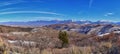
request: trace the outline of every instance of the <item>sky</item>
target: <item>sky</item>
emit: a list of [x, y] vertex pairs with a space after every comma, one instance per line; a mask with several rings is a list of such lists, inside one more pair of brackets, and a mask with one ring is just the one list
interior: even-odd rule
[[0, 22], [17, 21], [27, 21], [44, 20], [71, 20], [78, 21], [82, 20], [97, 21], [101, 20], [106, 21], [113, 21], [117, 22], [120, 21], [120, 0], [0, 0]]

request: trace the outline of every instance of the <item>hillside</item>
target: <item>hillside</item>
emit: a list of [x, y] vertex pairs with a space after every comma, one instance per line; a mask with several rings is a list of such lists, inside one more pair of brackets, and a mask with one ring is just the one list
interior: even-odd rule
[[[6, 52], [8, 54], [12, 53], [29, 54], [35, 54], [33, 53], [40, 54], [50, 54], [48, 53], [55, 54], [74, 54], [92, 54], [97, 54], [101, 53], [106, 54], [110, 54], [111, 52], [117, 54], [119, 54], [120, 53], [119, 49], [120, 49], [119, 45], [120, 46], [119, 42], [120, 40], [120, 33], [115, 33], [115, 31], [119, 32], [119, 26], [113, 25], [90, 25], [81, 25], [72, 23], [69, 23], [65, 24], [58, 24], [50, 25], [42, 27], [32, 28], [15, 27], [7, 26], [1, 26], [0, 28], [4, 28], [8, 30], [5, 31], [0, 33], [1, 41], [2, 39], [1, 43], [4, 43], [2, 46], [3, 47], [5, 43], [5, 46], [5, 48], [4, 48], [0, 48], [4, 50], [0, 53], [2, 53]], [[68, 36], [69, 43], [67, 47], [62, 47], [62, 42], [59, 38], [60, 30], [62, 31], [66, 31], [66, 32]], [[99, 27], [102, 28], [98, 31], [101, 32], [102, 32], [101, 36], [97, 35], [95, 35], [95, 33], [97, 29], [97, 32]], [[110, 30], [114, 29], [118, 29], [113, 32], [109, 32], [109, 34], [106, 34]], [[83, 33], [79, 32], [79, 29], [82, 30], [82, 32], [87, 32], [89, 33]], [[87, 29], [90, 28], [91, 30], [89, 31]], [[88, 34], [92, 32], [94, 34]], [[107, 35], [102, 35], [102, 34], [106, 33], [105, 34]], [[83, 31], [84, 29], [86, 31]], [[75, 30], [77, 30], [78, 28], [78, 31]], [[95, 31], [93, 30], [96, 29]]]
[[19, 27], [14, 27], [8, 26], [0, 25], [0, 33], [4, 33], [13, 32], [28, 32], [32, 30], [34, 28], [30, 28], [28, 27], [29, 28]]
[[88, 35], [92, 34], [96, 35], [100, 35], [113, 32], [117, 33], [118, 32], [119, 34], [120, 30], [120, 26], [119, 25], [107, 24], [81, 24], [83, 25], [74, 23], [69, 23], [67, 24], [56, 24], [45, 26], [46, 27], [58, 30], [61, 30], [72, 31], [84, 34], [88, 34]]

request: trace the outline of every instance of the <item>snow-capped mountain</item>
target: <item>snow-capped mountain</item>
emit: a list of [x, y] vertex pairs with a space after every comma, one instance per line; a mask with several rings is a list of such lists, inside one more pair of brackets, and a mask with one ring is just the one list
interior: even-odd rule
[[72, 23], [83, 25], [82, 24], [84, 25], [87, 24], [85, 25], [90, 24], [113, 24], [120, 25], [120, 22], [116, 22], [116, 23], [108, 21], [98, 21], [94, 22], [85, 20], [87, 21], [85, 21], [81, 20], [83, 21], [79, 21], [65, 20], [53, 20], [49, 21], [43, 20], [38, 20], [40, 21], [35, 21], [21, 22], [0, 22], [0, 25], [4, 25], [15, 26], [38, 26], [36, 27], [42, 26], [56, 24], [64, 24], [69, 23], [67, 24]]

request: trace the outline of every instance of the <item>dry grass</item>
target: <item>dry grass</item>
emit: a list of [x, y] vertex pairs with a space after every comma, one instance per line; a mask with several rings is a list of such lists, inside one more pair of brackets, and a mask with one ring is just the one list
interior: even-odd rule
[[110, 42], [102, 42], [101, 44], [100, 42], [100, 47], [105, 46], [103, 47], [111, 48], [112, 47], [112, 43]]
[[[39, 28], [38, 27], [37, 32], [29, 32], [29, 34], [27, 35], [21, 36], [17, 35], [19, 36], [12, 36], [12, 35], [8, 37], [6, 36], [7, 38], [4, 37], [4, 39], [9, 40], [7, 39], [12, 40], [17, 40], [28, 41], [32, 41], [36, 43], [36, 45], [34, 46], [32, 46], [28, 44], [22, 44], [22, 42], [19, 44], [18, 45], [12, 44], [5, 46], [3, 45], [5, 44], [4, 41], [0, 39], [0, 46], [1, 46], [6, 48], [0, 48], [1, 49], [3, 49], [3, 53], [5, 54], [9, 54], [10, 52], [14, 54], [18, 54], [16, 53], [21, 54], [96, 54], [94, 53], [99, 54], [107, 54], [108, 50], [110, 50], [113, 46], [113, 42], [110, 40], [114, 38], [113, 34], [107, 36], [101, 37], [92, 36], [80, 34], [76, 32], [68, 32], [69, 36], [70, 43], [68, 48], [58, 48], [61, 46], [61, 42], [58, 38], [58, 35], [59, 31], [48, 28], [42, 27], [44, 28]], [[7, 51], [6, 49], [7, 47]]]

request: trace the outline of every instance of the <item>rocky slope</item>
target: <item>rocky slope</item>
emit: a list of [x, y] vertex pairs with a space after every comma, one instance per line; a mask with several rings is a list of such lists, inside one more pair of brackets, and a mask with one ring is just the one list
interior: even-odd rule
[[45, 26], [46, 27], [55, 29], [60, 30], [73, 31], [78, 32], [84, 34], [92, 34], [99, 35], [113, 32], [119, 33], [120, 31], [120, 26], [111, 24], [79, 24], [73, 23], [70, 23], [66, 24], [57, 24]]
[[14, 27], [8, 26], [0, 25], [0, 33], [4, 33], [11, 32], [21, 32], [19, 31], [24, 32], [28, 32], [32, 30], [34, 28], [25, 27], [27, 28], [23, 27]]

